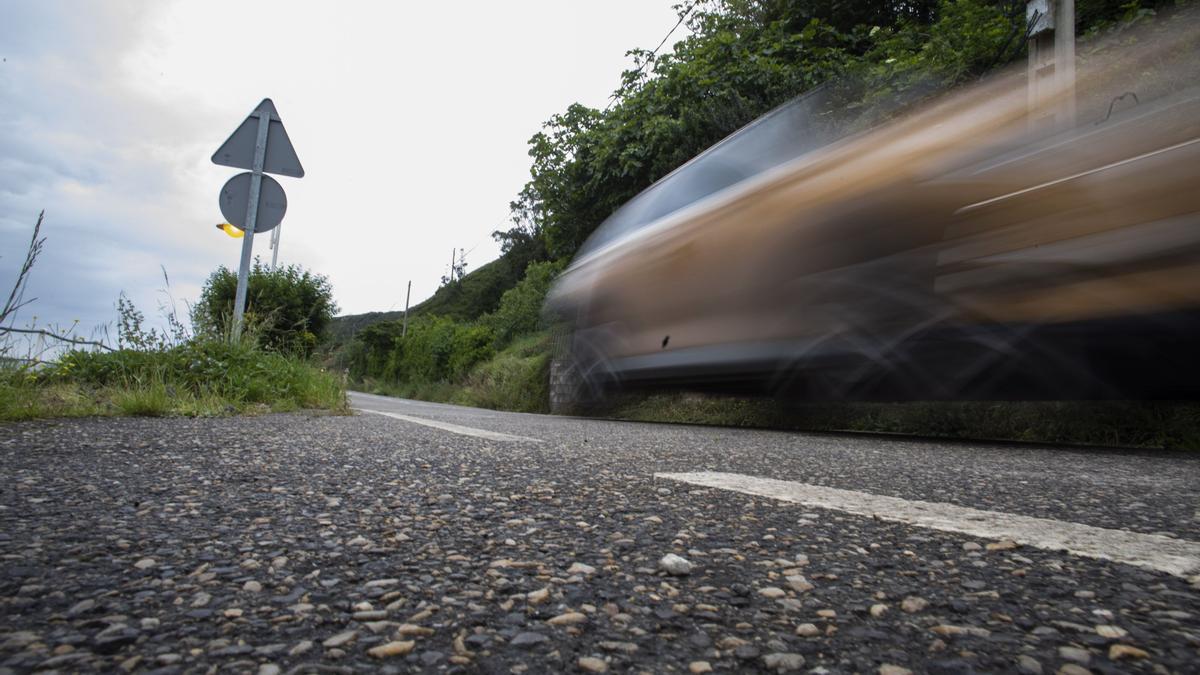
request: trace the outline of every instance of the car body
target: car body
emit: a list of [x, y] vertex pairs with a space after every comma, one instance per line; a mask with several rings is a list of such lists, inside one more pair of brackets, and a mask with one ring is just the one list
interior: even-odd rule
[[[551, 292], [547, 305], [571, 324], [567, 358], [591, 392], [614, 386], [664, 386], [780, 393], [806, 399], [962, 399], [1194, 398], [1200, 391], [1200, 363], [1194, 347], [1200, 335], [1200, 87], [1175, 87], [1131, 105], [1111, 94], [1124, 84], [1120, 72], [1100, 70], [1091, 80], [1081, 76], [1079, 123], [1035, 129], [1037, 118], [1060, 108], [1068, 90], [1031, 107], [1022, 76], [1007, 76], [949, 95], [916, 113], [812, 147], [801, 142], [771, 157], [781, 127], [803, 132], [805, 97], [774, 112], [681, 167], [623, 207], [599, 227]], [[1191, 70], [1176, 79], [1195, 84]], [[1102, 120], [1097, 103], [1110, 105]]]

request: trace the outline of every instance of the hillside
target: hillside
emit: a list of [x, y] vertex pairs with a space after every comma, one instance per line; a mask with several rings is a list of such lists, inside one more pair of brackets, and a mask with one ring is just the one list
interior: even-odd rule
[[[522, 278], [529, 263], [544, 260], [544, 250], [536, 241], [531, 241], [506, 243], [502, 256], [467, 274], [455, 282], [441, 286], [431, 297], [409, 308], [410, 319], [423, 316], [440, 316], [459, 321], [471, 321], [497, 308], [504, 292], [514, 287]], [[374, 312], [334, 317], [330, 331], [334, 344], [343, 344], [367, 326], [384, 321], [400, 321], [403, 317], [403, 310]]]

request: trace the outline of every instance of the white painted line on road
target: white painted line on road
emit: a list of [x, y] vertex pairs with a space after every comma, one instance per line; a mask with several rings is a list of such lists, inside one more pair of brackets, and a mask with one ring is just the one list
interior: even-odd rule
[[470, 436], [496, 441], [541, 442], [541, 439], [508, 434], [470, 427], [463, 426], [445, 422], [395, 413], [359, 408], [353, 408], [362, 412], [385, 416], [458, 434]]
[[997, 540], [1011, 540], [1019, 544], [1050, 550], [1065, 550], [1078, 555], [1123, 563], [1184, 577], [1200, 572], [1200, 543], [1156, 535], [1100, 528], [1074, 523], [963, 507], [951, 504], [910, 500], [855, 491], [722, 472], [696, 472], [692, 473], [656, 473], [654, 477], [753, 495], [938, 530]]

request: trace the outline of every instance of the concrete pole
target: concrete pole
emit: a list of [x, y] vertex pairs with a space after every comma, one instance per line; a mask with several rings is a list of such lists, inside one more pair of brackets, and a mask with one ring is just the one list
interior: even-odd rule
[[1074, 125], [1075, 117], [1075, 21], [1074, 0], [1030, 0], [1027, 4], [1026, 18], [1031, 24], [1031, 34], [1028, 44], [1028, 105], [1030, 112], [1029, 128], [1032, 132], [1067, 129]]
[[1058, 0], [1057, 15], [1054, 48], [1055, 71], [1057, 88], [1063, 100], [1060, 110], [1059, 128], [1069, 128], [1074, 126], [1076, 113], [1075, 88], [1075, 15], [1074, 0]]

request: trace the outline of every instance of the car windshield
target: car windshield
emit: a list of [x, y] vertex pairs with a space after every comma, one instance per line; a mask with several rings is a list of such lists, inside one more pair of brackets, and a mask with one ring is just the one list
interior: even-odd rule
[[740, 129], [673, 171], [631, 200], [606, 219], [580, 250], [580, 255], [586, 255], [642, 227], [707, 197], [846, 136], [854, 130], [851, 125], [834, 123], [829, 111], [830, 89], [823, 85], [792, 100]]

